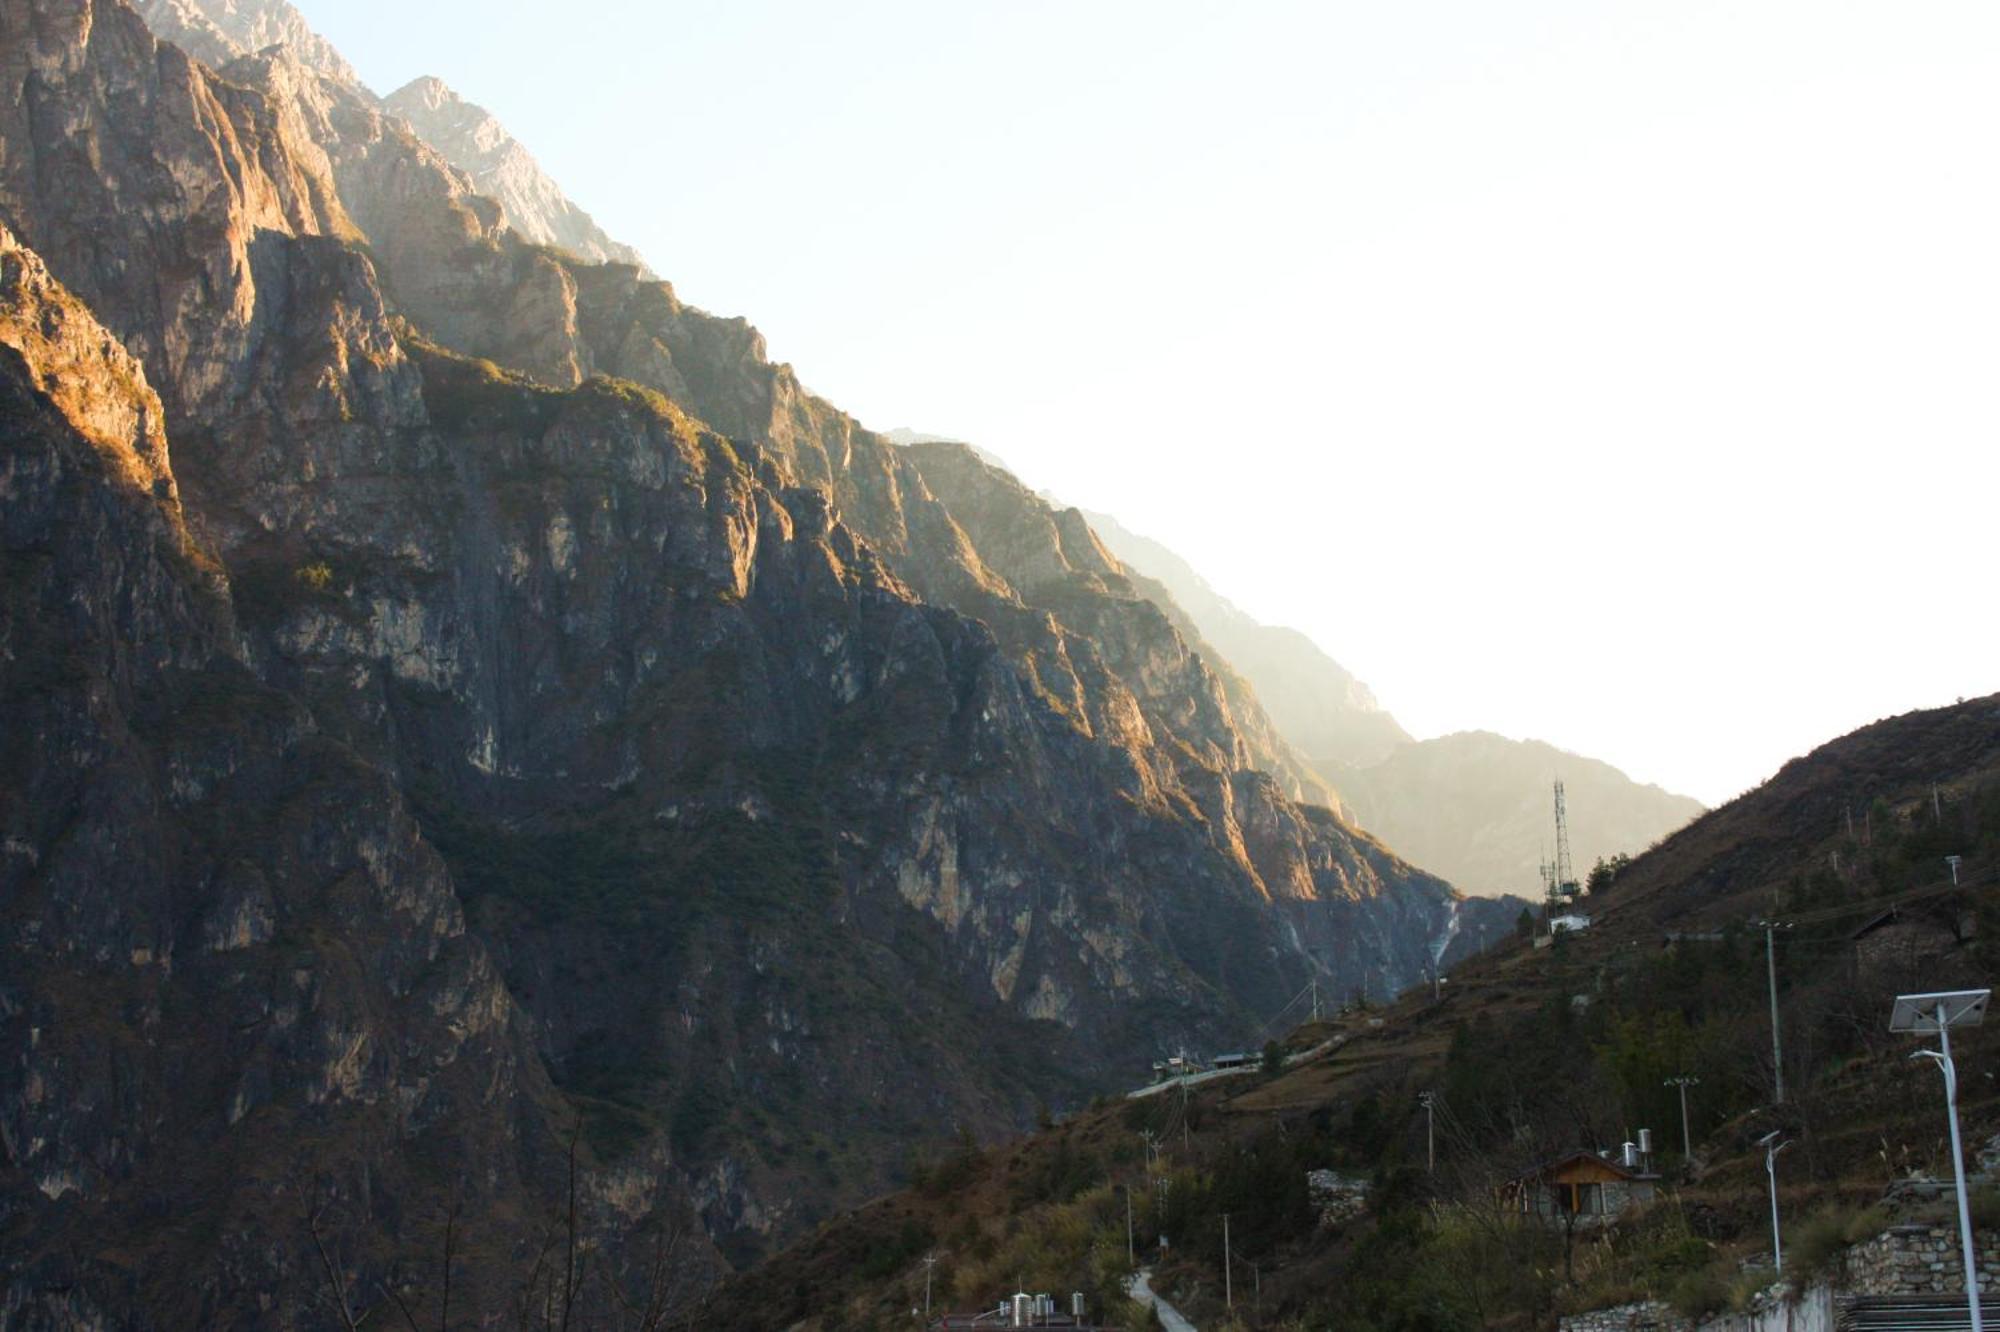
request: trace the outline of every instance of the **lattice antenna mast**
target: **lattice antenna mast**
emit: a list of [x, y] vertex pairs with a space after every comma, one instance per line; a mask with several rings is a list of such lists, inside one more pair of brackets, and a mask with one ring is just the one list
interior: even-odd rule
[[1567, 895], [1575, 895], [1579, 887], [1572, 864], [1567, 823], [1564, 783], [1558, 778], [1554, 783], [1554, 801], [1556, 840], [1556, 855], [1553, 870], [1557, 893]]

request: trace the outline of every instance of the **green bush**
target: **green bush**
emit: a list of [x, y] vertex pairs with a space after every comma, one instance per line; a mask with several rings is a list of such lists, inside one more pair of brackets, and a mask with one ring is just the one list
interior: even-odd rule
[[1674, 1283], [1667, 1295], [1667, 1302], [1678, 1314], [1691, 1319], [1703, 1319], [1723, 1311], [1731, 1302], [1732, 1282], [1724, 1264], [1720, 1261], [1688, 1273]]

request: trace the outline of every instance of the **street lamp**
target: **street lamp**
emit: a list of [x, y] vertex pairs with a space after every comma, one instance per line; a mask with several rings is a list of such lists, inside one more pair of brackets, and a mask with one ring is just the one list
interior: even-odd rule
[[1775, 1273], [1782, 1277], [1782, 1250], [1777, 1190], [1775, 1176], [1775, 1163], [1777, 1155], [1791, 1144], [1787, 1141], [1780, 1141], [1782, 1131], [1774, 1130], [1759, 1140], [1758, 1145], [1765, 1149], [1767, 1173], [1769, 1180]]
[[1435, 1174], [1435, 1094], [1429, 1091], [1420, 1093], [1419, 1102], [1426, 1114], [1427, 1124], [1427, 1168], [1430, 1173]]
[[1687, 1088], [1692, 1085], [1698, 1085], [1700, 1080], [1697, 1076], [1681, 1075], [1666, 1080], [1662, 1085], [1678, 1087], [1683, 1137], [1683, 1152], [1684, 1160], [1692, 1160], [1687, 1099]]
[[1892, 1011], [1890, 1030], [1901, 1033], [1937, 1033], [1940, 1043], [1940, 1050], [1918, 1050], [1912, 1058], [1930, 1058], [1940, 1065], [1945, 1085], [1968, 1306], [1971, 1332], [1983, 1332], [1977, 1265], [1956, 1104], [1957, 1079], [1948, 1036], [1951, 1027], [1981, 1025], [1992, 991], [1986, 989], [1898, 996]]

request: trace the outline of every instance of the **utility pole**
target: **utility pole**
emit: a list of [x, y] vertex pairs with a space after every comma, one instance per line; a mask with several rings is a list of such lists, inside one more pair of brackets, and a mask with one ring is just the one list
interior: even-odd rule
[[1126, 1196], [1126, 1201], [1128, 1240], [1128, 1260], [1136, 1269], [1136, 1252], [1134, 1238], [1133, 1208], [1130, 1184], [1125, 1184], [1124, 1189]]
[[1233, 1312], [1233, 1298], [1232, 1263], [1230, 1246], [1229, 1213], [1224, 1213], [1225, 1264], [1225, 1283], [1226, 1307]]
[[1674, 1086], [1678, 1088], [1683, 1132], [1683, 1152], [1684, 1160], [1691, 1160], [1691, 1142], [1687, 1101], [1687, 1087], [1699, 1084], [1699, 1077], [1683, 1075], [1667, 1079], [1664, 1085]]
[[1320, 1012], [1317, 988], [1317, 979], [1316, 974], [1311, 981], [1311, 1006], [1312, 1020], [1316, 1025], [1320, 1019]]
[[941, 1256], [935, 1252], [924, 1255], [922, 1261], [926, 1270], [926, 1279], [924, 1305], [924, 1314], [927, 1326], [931, 1310], [933, 1269]]
[[1756, 923], [1765, 930], [1767, 947], [1767, 970], [1774, 1062], [1774, 1104], [1782, 1104], [1785, 1099], [1782, 1060], [1782, 1049], [1777, 988], [1775, 974], [1775, 954], [1774, 935], [1778, 929], [1790, 929], [1791, 925], [1766, 919]]
[[1435, 1174], [1435, 1094], [1426, 1090], [1419, 1097], [1420, 1103], [1426, 1114], [1427, 1122], [1427, 1153], [1428, 1169], [1430, 1173]]

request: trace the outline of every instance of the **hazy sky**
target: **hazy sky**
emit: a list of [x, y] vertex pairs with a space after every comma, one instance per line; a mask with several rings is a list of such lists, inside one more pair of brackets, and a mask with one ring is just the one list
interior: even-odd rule
[[902, 425], [974, 439], [1041, 486], [1171, 544], [1249, 611], [1312, 633], [1419, 736], [1475, 727], [1551, 740], [1713, 802], [1758, 782], [1791, 755], [1878, 716], [2000, 689], [1993, 569], [2000, 416], [2000, 5], [1970, 1], [1285, 3], [651, 0], [298, 0], [381, 93], [430, 72], [497, 112], [573, 196], [701, 306], [749, 316], [809, 384], [878, 429]]

